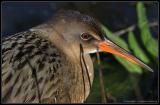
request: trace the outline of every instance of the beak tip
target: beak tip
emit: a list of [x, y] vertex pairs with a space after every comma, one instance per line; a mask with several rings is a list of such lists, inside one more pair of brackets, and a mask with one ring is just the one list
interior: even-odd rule
[[150, 71], [153, 73], [154, 71], [151, 69]]
[[153, 69], [148, 66], [143, 67], [145, 68], [149, 71], [153, 73], [155, 71]]

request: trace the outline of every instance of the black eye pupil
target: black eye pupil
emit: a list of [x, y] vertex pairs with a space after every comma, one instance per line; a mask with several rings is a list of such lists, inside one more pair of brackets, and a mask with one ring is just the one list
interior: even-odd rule
[[90, 35], [86, 33], [84, 33], [81, 35], [82, 39], [85, 39], [86, 40], [90, 38]]
[[87, 39], [89, 37], [86, 33], [85, 35], [84, 33], [83, 38]]

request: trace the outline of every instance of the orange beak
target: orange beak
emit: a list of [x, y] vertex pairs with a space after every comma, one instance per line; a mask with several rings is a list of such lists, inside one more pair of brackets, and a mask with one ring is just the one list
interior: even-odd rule
[[102, 51], [111, 53], [117, 55], [126, 59], [131, 62], [140, 66], [152, 72], [154, 71], [148, 66], [141, 61], [137, 58], [132, 55], [128, 52], [112, 42], [108, 40], [104, 41], [103, 41], [99, 43], [99, 49]]

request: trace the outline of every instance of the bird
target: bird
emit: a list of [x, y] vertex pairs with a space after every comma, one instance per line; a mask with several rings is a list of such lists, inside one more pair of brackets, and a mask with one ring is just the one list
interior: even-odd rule
[[99, 52], [105, 52], [114, 54], [121, 57], [150, 71], [154, 71], [139, 59], [127, 51], [116, 44], [108, 38], [103, 30], [100, 25], [101, 24], [99, 21], [92, 17], [74, 10], [59, 10], [52, 18], [45, 22], [41, 24], [31, 28], [25, 31], [21, 32], [2, 38], [2, 69], [1, 73], [2, 79], [2, 102], [5, 103], [82, 103], [86, 100], [89, 95], [93, 82], [94, 76], [94, 72], [93, 63], [89, 54]]

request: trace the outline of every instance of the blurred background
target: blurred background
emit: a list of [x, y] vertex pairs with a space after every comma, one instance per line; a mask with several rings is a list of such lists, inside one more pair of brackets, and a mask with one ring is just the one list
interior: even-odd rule
[[[109, 54], [100, 53], [101, 64], [98, 66], [96, 54], [92, 54], [92, 59], [94, 63], [95, 72], [95, 76], [91, 93], [85, 103], [101, 103], [103, 98], [101, 92], [102, 87], [101, 86], [99, 80], [102, 79], [104, 80], [104, 85], [105, 95], [107, 103], [132, 103], [137, 102], [154, 103], [158, 102], [158, 65], [159, 61], [158, 56], [158, 41], [159, 33], [158, 29], [159, 25], [158, 2], [2, 2], [2, 10], [1, 17], [2, 25], [1, 31], [2, 37], [8, 36], [28, 29], [32, 27], [40, 24], [46, 21], [53, 16], [56, 11], [60, 9], [71, 9], [76, 10], [94, 17], [102, 23], [102, 27], [106, 33], [107, 37], [108, 37], [113, 41], [123, 48], [129, 51], [139, 58], [152, 68], [153, 68], [154, 72], [152, 73], [137, 66], [130, 63], [122, 58]], [[101, 69], [103, 76], [99, 77], [99, 67]]]

